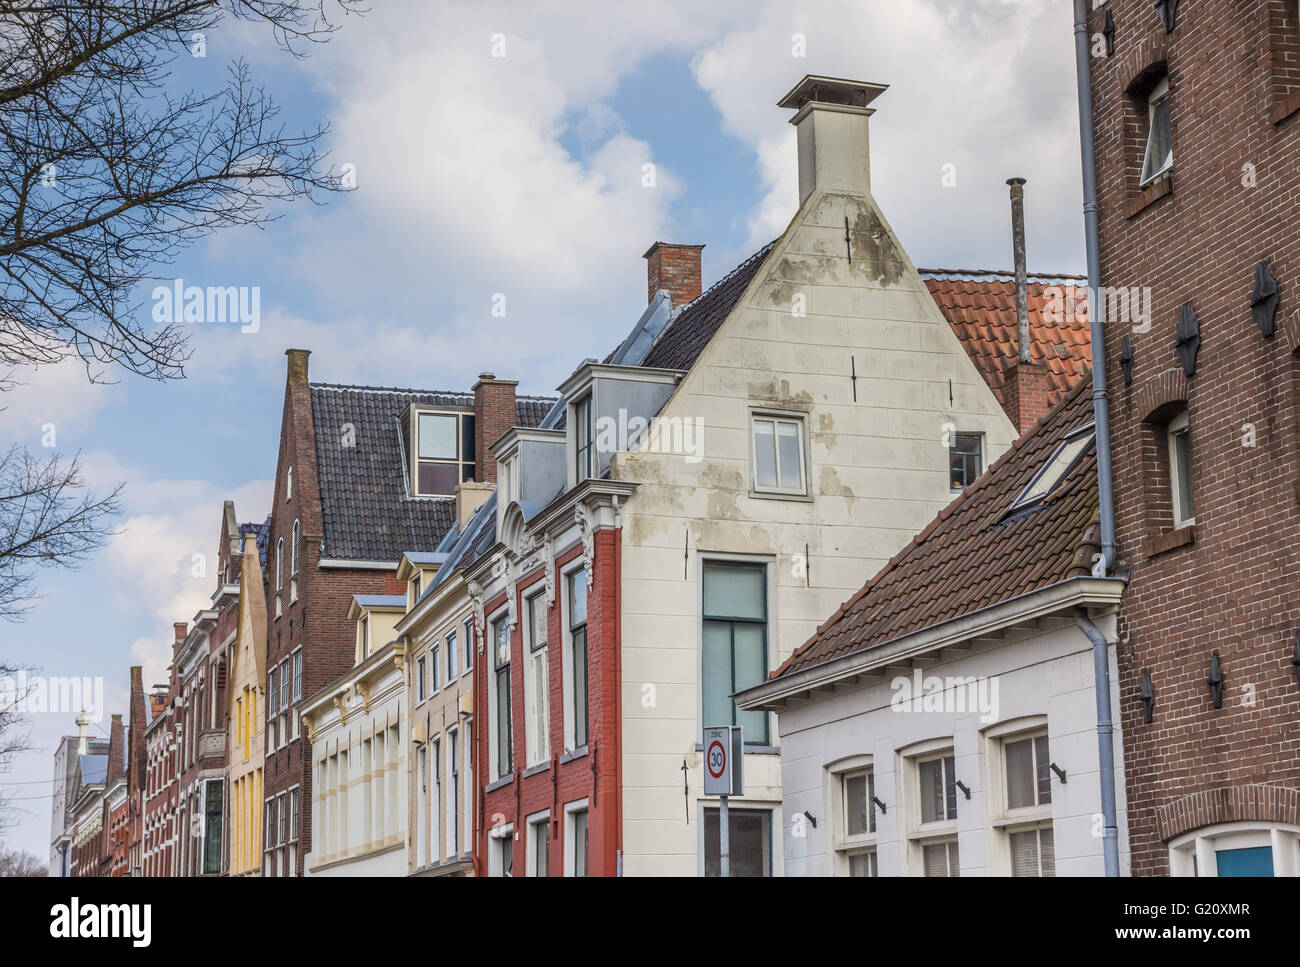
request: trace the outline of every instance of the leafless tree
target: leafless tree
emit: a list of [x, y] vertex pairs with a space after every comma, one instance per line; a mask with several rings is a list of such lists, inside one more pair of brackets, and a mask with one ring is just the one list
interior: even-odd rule
[[[14, 755], [29, 750], [29, 732], [23, 728], [23, 708], [27, 697], [27, 693], [19, 694], [18, 685], [20, 669], [0, 663], [0, 680], [6, 687], [0, 687], [0, 776], [7, 771]], [[0, 831], [6, 829], [14, 820], [14, 810], [9, 800], [13, 796], [0, 790]], [[2, 876], [4, 851], [0, 849], [0, 874]]]
[[241, 61], [230, 63], [225, 88], [214, 92], [177, 92], [171, 70], [178, 57], [188, 57], [227, 18], [262, 22], [289, 56], [301, 56], [309, 44], [325, 41], [337, 27], [329, 15], [357, 12], [359, 0], [0, 0], [0, 367], [81, 358], [93, 380], [108, 364], [154, 378], [181, 377], [188, 354], [185, 338], [174, 324], [157, 327], [141, 322], [133, 290], [192, 241], [224, 227], [263, 223], [276, 215], [267, 205], [342, 188], [319, 149], [325, 127], [293, 134], [279, 120], [277, 106]]
[[0, 877], [43, 877], [48, 875], [47, 865], [37, 857], [24, 851], [0, 849]]

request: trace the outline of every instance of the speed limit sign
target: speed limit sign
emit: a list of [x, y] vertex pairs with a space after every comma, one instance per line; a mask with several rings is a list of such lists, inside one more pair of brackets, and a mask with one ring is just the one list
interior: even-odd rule
[[726, 796], [743, 794], [742, 763], [743, 759], [743, 747], [742, 730], [739, 726], [707, 728], [703, 729], [704, 775], [703, 794]]

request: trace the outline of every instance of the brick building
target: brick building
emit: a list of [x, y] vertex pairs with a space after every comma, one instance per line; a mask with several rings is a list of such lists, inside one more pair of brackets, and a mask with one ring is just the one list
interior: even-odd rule
[[[179, 796], [181, 765], [179, 734], [176, 711], [178, 680], [176, 665], [172, 662], [167, 684], [158, 684], [148, 698], [149, 720], [144, 730], [145, 766], [142, 850], [144, 875], [152, 877], [181, 876], [180, 855]], [[173, 655], [183, 646], [188, 630], [186, 622], [173, 625]]]
[[354, 595], [403, 595], [408, 587], [395, 574], [403, 552], [433, 550], [455, 521], [455, 489], [462, 481], [495, 479], [487, 444], [514, 423], [537, 425], [549, 402], [515, 396], [515, 383], [485, 375], [468, 394], [310, 383], [307, 350], [290, 349], [273, 502], [269, 524], [263, 845], [265, 875], [301, 875], [311, 841], [311, 748], [300, 724], [296, 703], [350, 672], [356, 659], [357, 625], [347, 619]]
[[1105, 354], [1109, 373], [1119, 567], [1132, 574], [1119, 626], [1122, 709], [1133, 874], [1138, 875], [1295, 875], [1300, 869], [1300, 607], [1296, 580], [1300, 527], [1300, 311], [1300, 231], [1294, 218], [1300, 185], [1300, 14], [1293, 0], [1165, 2], [1110, 0], [1090, 12], [1092, 102], [1100, 209], [1101, 280], [1107, 304]]

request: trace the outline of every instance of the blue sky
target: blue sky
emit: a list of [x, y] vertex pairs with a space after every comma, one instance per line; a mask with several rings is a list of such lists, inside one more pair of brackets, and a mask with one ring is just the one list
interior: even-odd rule
[[[796, 208], [794, 132], [776, 101], [806, 72], [888, 83], [872, 122], [873, 193], [917, 266], [1002, 269], [1011, 265], [1006, 177], [1026, 176], [1030, 269], [1081, 273], [1083, 260], [1070, 4], [1058, 0], [877, 0], [664, 2], [651, 23], [642, 5], [398, 2], [356, 20], [304, 62], [287, 59], [254, 25], [232, 24], [208, 36], [206, 59], [178, 61], [175, 82], [203, 87], [240, 56], [279, 101], [290, 129], [330, 122], [332, 161], [357, 165], [357, 190], [318, 207], [300, 203], [264, 229], [240, 229], [197, 243], [159, 277], [200, 285], [260, 286], [262, 319], [256, 334], [211, 324], [194, 326], [187, 380], [158, 384], [109, 371], [112, 385], [89, 386], [78, 367], [63, 365], [21, 374], [27, 384], [1, 401], [0, 436], [40, 449], [42, 424], [55, 423], [59, 451], [82, 453], [87, 478], [100, 489], [126, 482], [119, 537], [80, 572], [43, 574], [43, 601], [24, 624], [0, 626], [0, 655], [56, 675], [103, 676], [107, 706], [95, 734], [126, 707], [127, 667], [143, 662], [148, 683], [163, 680], [172, 621], [191, 619], [212, 591], [212, 579], [191, 577], [192, 554], [215, 555], [223, 499], [234, 499], [240, 520], [262, 519], [267, 512], [283, 398], [284, 348], [311, 348], [313, 380], [465, 390], [483, 369], [520, 381], [520, 392], [548, 394], [581, 358], [606, 353], [639, 315], [646, 298], [643, 253], [655, 239], [703, 244], [706, 285], [782, 230]], [[74, 716], [43, 713], [31, 721], [36, 752], [19, 757], [0, 783], [24, 811], [5, 843], [48, 854], [50, 752]], [[505, 319], [489, 314], [496, 293], [508, 299]], [[656, 165], [654, 187], [641, 183], [646, 163]], [[946, 165], [955, 165], [956, 187], [941, 182]], [[504, 57], [493, 57], [494, 34], [504, 36]]]

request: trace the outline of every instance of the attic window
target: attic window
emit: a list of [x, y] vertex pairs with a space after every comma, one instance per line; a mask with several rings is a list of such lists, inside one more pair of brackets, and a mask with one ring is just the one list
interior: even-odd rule
[[1093, 445], [1096, 429], [1090, 424], [1070, 434], [1059, 444], [1046, 463], [1012, 504], [1012, 510], [1019, 510], [1039, 503], [1046, 498], [1077, 464]]
[[452, 496], [458, 483], [475, 479], [475, 464], [474, 415], [467, 413], [420, 410], [413, 413], [414, 442], [412, 448], [415, 465], [413, 476], [416, 496]]

